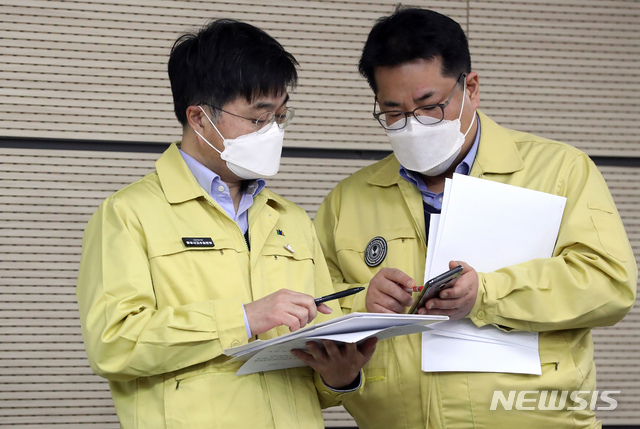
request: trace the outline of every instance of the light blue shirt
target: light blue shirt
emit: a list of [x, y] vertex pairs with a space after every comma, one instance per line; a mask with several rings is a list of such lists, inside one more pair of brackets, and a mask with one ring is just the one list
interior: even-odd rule
[[248, 229], [248, 209], [252, 206], [254, 197], [265, 187], [265, 181], [262, 179], [258, 179], [250, 183], [243, 194], [237, 212], [236, 212], [233, 201], [231, 197], [228, 185], [220, 179], [220, 176], [209, 169], [188, 154], [180, 150], [182, 156], [193, 175], [201, 186], [222, 208], [229, 216], [233, 220], [237, 223], [244, 235]]
[[[417, 187], [420, 191], [424, 202], [438, 210], [441, 210], [442, 206], [442, 201], [444, 192], [437, 194], [429, 190], [428, 188], [418, 173], [410, 170], [408, 170], [401, 166], [399, 172], [402, 177]], [[478, 150], [480, 137], [480, 123], [478, 118], [476, 117], [478, 124], [478, 128], [475, 140], [471, 148], [465, 157], [456, 167], [454, 171], [457, 173], [465, 175], [469, 175]]]

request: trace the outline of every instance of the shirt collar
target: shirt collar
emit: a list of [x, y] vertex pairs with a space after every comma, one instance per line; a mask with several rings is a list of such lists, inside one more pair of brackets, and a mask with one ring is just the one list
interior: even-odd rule
[[[218, 186], [224, 186], [228, 189], [227, 185], [221, 180], [219, 175], [212, 171], [188, 154], [180, 149], [180, 153], [192, 174], [203, 189], [211, 196], [213, 195], [213, 190]], [[266, 184], [265, 179], [256, 179], [249, 182], [245, 192], [253, 197], [260, 193]]]

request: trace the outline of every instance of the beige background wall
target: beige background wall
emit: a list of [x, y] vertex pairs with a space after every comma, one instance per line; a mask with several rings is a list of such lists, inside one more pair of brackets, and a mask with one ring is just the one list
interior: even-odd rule
[[[83, 226], [104, 197], [150, 171], [161, 147], [179, 136], [166, 75], [166, 62], [171, 44], [178, 35], [216, 17], [238, 18], [259, 26], [277, 38], [301, 63], [299, 88], [291, 97], [298, 114], [287, 134], [286, 147], [305, 156], [284, 158], [282, 171], [269, 185], [305, 208], [312, 217], [323, 197], [340, 179], [369, 162], [371, 150], [389, 150], [385, 137], [371, 116], [373, 96], [356, 69], [361, 47], [374, 20], [392, 11], [396, 1], [359, 2], [331, 1], [174, 1], [138, 0], [70, 1], [0, 0], [0, 302], [0, 426], [41, 427], [118, 427], [106, 383], [90, 372], [84, 356], [75, 303], [75, 281]], [[640, 142], [638, 137], [640, 74], [640, 2], [631, 0], [487, 1], [415, 1], [410, 4], [433, 8], [458, 20], [469, 35], [473, 66], [481, 81], [481, 108], [501, 124], [571, 143], [590, 154], [599, 164], [618, 205], [636, 253], [640, 258]], [[596, 339], [599, 390], [620, 390], [618, 410], [599, 414], [605, 424], [637, 424], [640, 420], [640, 311], [636, 308], [617, 327], [597, 330]], [[327, 426], [349, 425], [348, 418], [338, 410], [327, 413]], [[145, 147], [150, 153], [130, 150]]]

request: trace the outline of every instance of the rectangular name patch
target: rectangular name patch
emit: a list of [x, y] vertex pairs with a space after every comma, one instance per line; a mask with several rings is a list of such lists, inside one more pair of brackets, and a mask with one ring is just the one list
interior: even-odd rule
[[214, 243], [211, 238], [207, 237], [183, 237], [182, 240], [186, 247], [214, 247]]

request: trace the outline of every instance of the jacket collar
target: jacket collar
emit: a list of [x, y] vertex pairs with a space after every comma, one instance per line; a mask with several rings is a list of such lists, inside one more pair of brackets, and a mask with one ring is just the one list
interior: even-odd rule
[[369, 177], [368, 182], [370, 184], [383, 187], [391, 186], [397, 183], [402, 179], [399, 173], [400, 163], [392, 152], [390, 155], [389, 155], [379, 162], [379, 168]]
[[[477, 110], [481, 124], [481, 133], [478, 151], [471, 170], [471, 175], [476, 176], [483, 173], [490, 173], [503, 174], [512, 173], [520, 170], [524, 167], [524, 163], [513, 138], [507, 129], [500, 126], [482, 112]], [[368, 178], [368, 183], [383, 187], [391, 186], [403, 180], [399, 173], [400, 164], [393, 153], [381, 160], [379, 169]]]
[[[174, 142], [170, 146], [155, 163], [157, 173], [163, 190], [169, 204], [178, 204], [183, 202], [201, 197], [206, 198], [210, 198], [206, 191], [201, 187], [191, 172], [180, 153], [178, 147], [179, 142]], [[287, 200], [264, 188], [254, 199], [263, 200], [268, 204], [272, 201], [281, 206], [286, 208], [289, 204]]]
[[524, 162], [519, 152], [511, 132], [507, 129], [502, 127], [480, 111], [478, 111], [481, 124], [481, 134], [478, 152], [472, 168], [471, 175], [474, 176], [484, 173], [507, 174], [522, 170], [524, 167]]
[[157, 173], [163, 190], [167, 199], [170, 204], [176, 204], [207, 195], [205, 190], [200, 186], [180, 154], [178, 147], [179, 142], [174, 142], [170, 146], [155, 163]]

